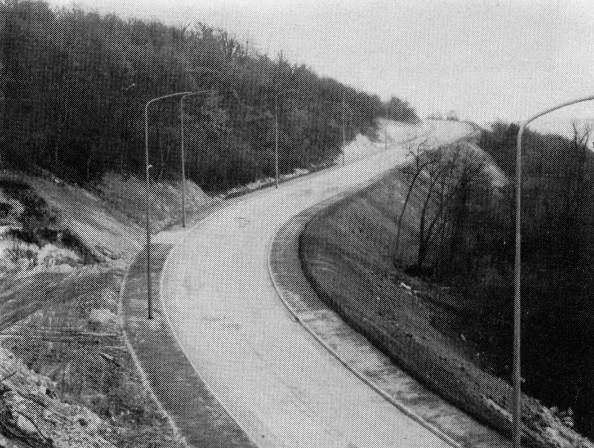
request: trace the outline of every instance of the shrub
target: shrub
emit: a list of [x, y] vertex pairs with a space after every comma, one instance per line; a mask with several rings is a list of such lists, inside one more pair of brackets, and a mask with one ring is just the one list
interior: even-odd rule
[[64, 229], [61, 233], [61, 241], [67, 248], [72, 249], [82, 255], [85, 264], [91, 263], [97, 261], [95, 257], [78, 236], [68, 229]]
[[11, 210], [13, 208], [11, 204], [0, 202], [0, 218], [6, 218]]
[[28, 244], [35, 244], [39, 247], [41, 247], [41, 243], [36, 233], [33, 229], [27, 228], [21, 229], [10, 229], [7, 233], [8, 236], [21, 241]]

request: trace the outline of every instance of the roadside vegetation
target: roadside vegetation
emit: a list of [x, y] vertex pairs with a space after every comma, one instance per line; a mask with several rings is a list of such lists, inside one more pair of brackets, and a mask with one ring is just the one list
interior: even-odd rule
[[[524, 136], [522, 225], [523, 241], [523, 278], [522, 283], [523, 355], [522, 366], [526, 391], [548, 405], [564, 411], [575, 423], [577, 429], [594, 439], [594, 345], [592, 335], [594, 324], [594, 303], [592, 299], [594, 263], [594, 154], [588, 146], [592, 129], [574, 127], [573, 138], [529, 132]], [[502, 318], [512, 313], [509, 295], [513, 253], [512, 196], [517, 126], [498, 123], [493, 126], [493, 130], [482, 134], [479, 144], [496, 162], [510, 180], [509, 186], [503, 189], [503, 197], [484, 224], [484, 232], [490, 235], [490, 243], [474, 254], [470, 253], [464, 258], [479, 265], [467, 294], [486, 297], [489, 311], [473, 331], [483, 346], [501, 347], [500, 351], [493, 353], [493, 360], [499, 374], [508, 375], [509, 356], [504, 349], [511, 340], [511, 321]], [[469, 220], [468, 228], [478, 228]]]
[[180, 219], [180, 119], [184, 118], [187, 177], [186, 206], [189, 215], [212, 204], [214, 193], [241, 190], [247, 184], [261, 185], [274, 174], [275, 116], [279, 123], [279, 166], [281, 175], [298, 175], [333, 164], [342, 151], [341, 145], [361, 134], [374, 138], [379, 116], [416, 124], [419, 120], [411, 105], [395, 97], [383, 104], [379, 98], [318, 75], [304, 65], [292, 64], [280, 54], [274, 60], [226, 33], [191, 18], [192, 24], [184, 27], [86, 12], [76, 7], [56, 9], [41, 1], [0, 1], [0, 447], [177, 447], [183, 445], [150, 397], [124, 342], [119, 313], [119, 288], [128, 265], [144, 245], [145, 185], [140, 179], [145, 173], [144, 106], [152, 98], [180, 91], [204, 92], [185, 101], [184, 116], [180, 117], [179, 99], [158, 102], [150, 108], [149, 124], [151, 230], [158, 231]]
[[[514, 221], [513, 181], [516, 127], [499, 123], [481, 134], [477, 142], [464, 142], [430, 151], [421, 143], [411, 147], [411, 160], [375, 185], [325, 210], [307, 225], [301, 241], [301, 255], [306, 274], [323, 299], [395, 361], [441, 395], [502, 432], [509, 435], [511, 418], [511, 375]], [[592, 437], [592, 383], [594, 376], [591, 337], [594, 315], [589, 295], [592, 269], [592, 181], [594, 156], [586, 147], [589, 131], [576, 129], [574, 139], [529, 132], [526, 137], [523, 232], [524, 236], [523, 299], [523, 360], [524, 392], [538, 400], [525, 396], [523, 409], [526, 441], [533, 446], [592, 446], [576, 432]]]
[[[0, 104], [2, 112], [0, 168], [13, 167], [21, 169], [45, 168], [62, 178], [77, 182], [97, 180], [110, 171], [144, 174], [144, 106], [149, 99], [175, 92], [207, 90], [203, 94], [188, 98], [185, 106], [187, 163], [186, 173], [207, 191], [223, 190], [274, 175], [275, 115], [275, 98], [278, 98], [280, 173], [331, 164], [341, 152], [343, 116], [345, 124], [345, 138], [350, 141], [359, 133], [374, 134], [375, 118], [382, 116], [408, 122], [417, 122], [418, 118], [411, 106], [395, 97], [382, 104], [379, 97], [359, 91], [326, 77], [320, 77], [304, 65], [292, 64], [280, 54], [274, 60], [228, 34], [198, 22], [199, 18], [188, 18], [189, 26], [168, 26], [155, 21], [123, 20], [114, 15], [103, 16], [73, 8], [54, 10], [42, 1], [19, 1], [3, 0], [0, 4], [0, 61], [1, 65]], [[149, 139], [151, 174], [156, 179], [179, 176], [180, 113], [179, 98], [151, 106]]]

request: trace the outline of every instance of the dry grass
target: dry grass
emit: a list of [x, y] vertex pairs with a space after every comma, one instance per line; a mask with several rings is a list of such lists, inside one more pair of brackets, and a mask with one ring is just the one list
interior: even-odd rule
[[[100, 416], [111, 427], [107, 438], [117, 446], [146, 448], [153, 447], [178, 447], [182, 446], [144, 388], [132, 359], [125, 346], [118, 313], [119, 289], [127, 265], [142, 247], [144, 234], [140, 223], [144, 217], [139, 180], [114, 175], [107, 177], [94, 193], [47, 177], [34, 178], [20, 173], [1, 173], [6, 185], [18, 183], [26, 193], [26, 201], [43, 205], [38, 225], [40, 232], [51, 217], [51, 224], [80, 255], [79, 260], [57, 260], [48, 270], [41, 265], [16, 267], [10, 272], [6, 272], [0, 286], [0, 344], [15, 353], [32, 370], [50, 378], [55, 384], [55, 391], [60, 399], [66, 402], [85, 406]], [[179, 190], [175, 184], [154, 185], [154, 208], [156, 228], [162, 228], [180, 218]], [[13, 191], [2, 195], [3, 202], [11, 201], [11, 223], [18, 226], [28, 206], [20, 207]], [[211, 201], [194, 185], [189, 186], [188, 210], [193, 211]], [[171, 207], [161, 207], [158, 203], [172, 203]], [[42, 249], [48, 245], [41, 241]]]
[[[510, 432], [511, 387], [507, 382], [492, 375], [486, 358], [468, 338], [467, 325], [476, 325], [482, 298], [477, 297], [472, 301], [465, 301], [451, 289], [422, 278], [410, 277], [394, 266], [396, 224], [404, 199], [406, 178], [402, 172], [396, 170], [377, 184], [324, 210], [308, 224], [301, 238], [300, 252], [306, 275], [322, 299], [356, 329], [361, 332], [396, 363], [446, 399], [504, 434]], [[525, 397], [523, 403], [526, 442], [531, 446], [548, 447], [593, 446], [558, 420], [536, 400]], [[405, 218], [399, 258], [403, 266], [413, 262], [417, 241], [416, 227], [421, 204], [414, 196]]]
[[[64, 402], [85, 405], [110, 425], [109, 439], [117, 446], [152, 447], [163, 446], [173, 447], [181, 446], [176, 440], [167, 422], [157, 410], [136, 372], [135, 366], [124, 345], [117, 315], [119, 285], [123, 276], [123, 270], [104, 267], [87, 267], [59, 280], [55, 286], [48, 284], [44, 287], [43, 301], [37, 310], [4, 330], [2, 345], [16, 354], [32, 370], [50, 378], [56, 385], [55, 391]], [[18, 300], [30, 302], [30, 298], [23, 295]]]

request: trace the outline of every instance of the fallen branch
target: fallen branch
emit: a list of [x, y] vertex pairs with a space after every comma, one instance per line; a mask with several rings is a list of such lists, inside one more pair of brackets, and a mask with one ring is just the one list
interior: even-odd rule
[[41, 430], [35, 421], [29, 416], [17, 410], [14, 410], [14, 412], [20, 415], [29, 421], [35, 428], [38, 433], [44, 441], [51, 444], [52, 440], [50, 437], [46, 437]]
[[17, 373], [16, 369], [15, 371], [9, 374], [1, 379], [0, 378], [0, 383], [3, 382], [8, 379], [15, 375]]
[[105, 353], [101, 352], [99, 352], [99, 355], [104, 359], [114, 364], [118, 367], [122, 368], [123, 366], [118, 362], [111, 356]]

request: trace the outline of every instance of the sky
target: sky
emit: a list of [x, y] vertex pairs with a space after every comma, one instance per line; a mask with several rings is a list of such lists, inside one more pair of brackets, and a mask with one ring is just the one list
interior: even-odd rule
[[[304, 64], [323, 76], [330, 76], [349, 85], [380, 96], [384, 100], [394, 95], [411, 103], [422, 118], [433, 112], [444, 114], [452, 110], [462, 119], [469, 119], [482, 124], [495, 121], [518, 122], [554, 105], [594, 94], [594, 10], [590, 0], [258, 0], [67, 0], [49, 0], [50, 5], [69, 6], [75, 4], [84, 9], [103, 13], [114, 12], [121, 16], [154, 19], [170, 24], [191, 26], [198, 22], [224, 29], [242, 42], [248, 41], [260, 52], [276, 58], [280, 51], [291, 63]], [[543, 126], [560, 122], [567, 126], [573, 119], [594, 119], [594, 100], [547, 116], [534, 125]]]

